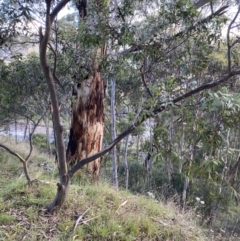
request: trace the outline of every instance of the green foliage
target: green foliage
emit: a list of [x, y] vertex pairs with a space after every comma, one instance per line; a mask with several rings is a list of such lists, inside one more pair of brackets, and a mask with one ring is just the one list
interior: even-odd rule
[[10, 224], [14, 223], [15, 219], [13, 216], [6, 214], [1, 214], [0, 217], [0, 221], [2, 225], [12, 225]]
[[47, 95], [46, 90], [47, 86], [43, 77], [42, 71], [40, 68], [39, 61], [38, 57], [34, 54], [29, 55], [27, 59], [15, 59], [9, 64], [2, 66], [0, 70], [0, 74], [3, 78], [0, 79], [0, 97], [1, 105], [0, 109], [1, 113], [4, 118], [14, 118], [18, 114], [22, 118], [26, 116], [31, 119], [37, 114], [42, 114], [45, 109], [47, 105]]
[[47, 139], [45, 134], [37, 133], [38, 134], [34, 134], [32, 138], [33, 142], [33, 144], [41, 150], [46, 150], [47, 148]]
[[29, 36], [30, 32], [29, 33], [29, 28], [27, 24], [31, 19], [32, 17], [32, 12], [31, 8], [33, 7], [33, 1], [26, 1], [29, 3], [26, 5], [22, 5], [20, 2], [16, 1], [7, 0], [5, 1], [1, 1], [0, 4], [0, 49], [4, 49], [5, 47], [10, 46], [8, 41], [12, 38], [20, 35]]

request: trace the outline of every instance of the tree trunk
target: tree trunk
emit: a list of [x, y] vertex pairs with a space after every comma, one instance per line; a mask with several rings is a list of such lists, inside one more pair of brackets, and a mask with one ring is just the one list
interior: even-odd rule
[[50, 93], [51, 105], [53, 113], [53, 119], [54, 127], [53, 125], [55, 135], [56, 147], [58, 159], [59, 169], [60, 183], [57, 184], [58, 186], [56, 197], [52, 203], [46, 207], [49, 212], [53, 212], [55, 207], [60, 208], [64, 202], [65, 198], [66, 198], [70, 183], [70, 178], [68, 174], [68, 170], [66, 162], [66, 155], [63, 137], [63, 128], [60, 119], [59, 103], [58, 101], [53, 75], [50, 69], [47, 57], [47, 48], [49, 40], [51, 34], [52, 24], [59, 11], [70, 1], [68, 0], [61, 0], [54, 8], [50, 14], [51, 5], [51, 1], [46, 1], [46, 14], [45, 29], [45, 33], [43, 36], [42, 27], [39, 28], [40, 46], [40, 59], [41, 65], [48, 87]]
[[136, 151], [136, 160], [138, 164], [139, 162], [139, 147], [140, 139], [140, 135], [137, 135], [136, 142], [137, 140], [136, 146], [137, 150]]
[[189, 177], [187, 176], [185, 176], [184, 179], [182, 197], [182, 210], [184, 211], [185, 209], [187, 196], [187, 192], [189, 187]]
[[169, 151], [166, 162], [166, 167], [168, 179], [169, 184], [172, 185], [173, 166], [172, 159], [172, 146], [173, 142], [172, 144], [173, 138], [173, 113], [171, 109], [171, 117], [169, 125], [168, 136], [169, 143], [168, 144], [168, 153]]
[[[104, 84], [99, 72], [98, 59], [106, 54], [106, 43], [96, 48], [96, 56], [93, 56], [93, 60], [92, 75], [80, 81], [74, 89], [74, 93], [76, 97], [75, 103], [72, 103], [72, 116], [69, 139], [67, 150], [67, 163], [73, 164], [77, 162], [81, 162], [81, 160], [97, 153], [101, 151], [104, 132]], [[87, 1], [81, 3], [81, 5], [77, 4], [81, 21], [86, 21], [86, 24], [95, 29], [94, 23], [101, 11], [95, 13], [96, 15], [87, 16]], [[96, 181], [99, 179], [101, 158], [98, 158], [87, 164], [87, 170], [90, 175], [91, 179]], [[100, 5], [98, 0], [94, 2], [100, 9], [104, 5]]]
[[15, 128], [15, 141], [16, 145], [18, 143], [17, 130], [18, 132], [17, 127], [17, 123], [16, 114], [15, 116], [15, 120], [14, 124]]
[[23, 140], [26, 140], [27, 138], [27, 132], [29, 124], [29, 120], [27, 117], [26, 121], [26, 125], [24, 131], [24, 135]]
[[[113, 79], [111, 82], [111, 121], [112, 119], [111, 126], [111, 134], [112, 140], [113, 142], [116, 138], [116, 122], [115, 105], [115, 82]], [[118, 166], [117, 159], [116, 150], [117, 152], [116, 147], [115, 145], [112, 150], [112, 183], [115, 188], [118, 189], [118, 175], [117, 170]]]
[[124, 155], [124, 159], [125, 175], [125, 186], [126, 190], [128, 190], [129, 182], [129, 167], [127, 159], [128, 144], [129, 138], [129, 134], [126, 138], [125, 144]]
[[44, 121], [46, 128], [46, 144], [48, 152], [49, 156], [50, 155], [52, 151], [51, 150], [50, 136], [49, 125], [49, 117], [47, 113], [45, 117], [44, 116]]
[[[76, 96], [76, 100], [72, 108], [72, 116], [70, 132], [69, 141], [67, 149], [67, 162], [73, 164], [80, 161], [85, 158], [94, 154], [102, 150], [102, 145], [104, 126], [104, 108], [103, 104], [104, 96], [104, 85], [99, 72], [95, 70], [94, 75], [89, 77], [81, 82], [77, 84], [76, 90], [75, 92]], [[97, 158], [96, 160], [87, 164], [87, 169], [93, 180], [98, 180], [99, 176], [101, 158]]]

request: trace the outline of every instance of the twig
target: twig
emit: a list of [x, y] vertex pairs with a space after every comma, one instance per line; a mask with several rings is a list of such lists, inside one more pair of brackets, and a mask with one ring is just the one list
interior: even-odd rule
[[152, 217], [149, 218], [155, 222], [157, 222], [163, 225], [163, 226], [167, 226], [170, 225], [162, 221]]
[[150, 90], [147, 85], [145, 78], [145, 73], [144, 75], [143, 68], [145, 67], [142, 66], [140, 70], [142, 81], [144, 86], [151, 98], [153, 98], [153, 96]]
[[86, 225], [88, 222], [97, 218], [99, 217], [97, 215], [96, 217], [90, 218], [82, 221], [81, 223]]
[[118, 210], [125, 205], [128, 201], [129, 200], [126, 200], [120, 204], [116, 211], [117, 214], [118, 212]]
[[73, 234], [75, 230], [80, 221], [82, 221], [82, 220], [84, 216], [90, 209], [89, 207], [83, 214], [79, 216], [79, 217], [76, 221], [73, 231]]
[[49, 42], [48, 45], [54, 56], [54, 66], [52, 75], [53, 75], [55, 82], [59, 85], [65, 95], [66, 91], [64, 87], [57, 76], [56, 76], [57, 60], [57, 48], [55, 51], [50, 43]]

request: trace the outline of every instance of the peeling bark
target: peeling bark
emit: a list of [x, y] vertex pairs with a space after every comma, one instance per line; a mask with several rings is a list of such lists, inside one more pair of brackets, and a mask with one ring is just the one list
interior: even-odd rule
[[[78, 83], [76, 90], [76, 100], [72, 108], [72, 118], [70, 132], [69, 141], [67, 149], [67, 163], [73, 164], [80, 161], [85, 158], [95, 154], [102, 150], [102, 145], [104, 126], [104, 108], [103, 104], [104, 94], [104, 85], [99, 72], [95, 71], [93, 76], [91, 76], [80, 83]], [[90, 175], [94, 180], [98, 180], [100, 171], [100, 166], [101, 158], [97, 158], [96, 160], [87, 164], [87, 169]]]

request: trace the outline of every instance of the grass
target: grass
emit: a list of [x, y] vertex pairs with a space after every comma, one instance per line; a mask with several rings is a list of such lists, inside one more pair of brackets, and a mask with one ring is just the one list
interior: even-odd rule
[[[137, 196], [123, 190], [117, 191], [112, 188], [109, 184], [105, 183], [77, 185], [76, 181], [71, 185], [70, 192], [62, 210], [52, 215], [45, 214], [44, 210], [44, 206], [52, 201], [55, 195], [57, 182], [56, 173], [48, 173], [42, 168], [37, 165], [42, 162], [48, 162], [52, 167], [55, 161], [35, 151], [29, 166], [29, 170], [32, 178], [37, 177], [39, 181], [35, 181], [31, 185], [27, 185], [24, 177], [21, 173], [21, 162], [0, 149], [0, 163], [1, 167], [0, 184], [0, 240], [55, 240], [64, 241], [71, 240], [98, 241], [119, 240], [123, 241], [142, 240], [146, 241], [151, 240], [181, 241], [208, 240], [194, 218], [194, 214], [190, 212], [182, 214], [173, 203], [165, 204], [144, 196]], [[28, 150], [24, 144], [20, 149], [18, 145], [11, 146], [23, 155]], [[77, 218], [84, 213], [84, 217], [74, 230]]]

